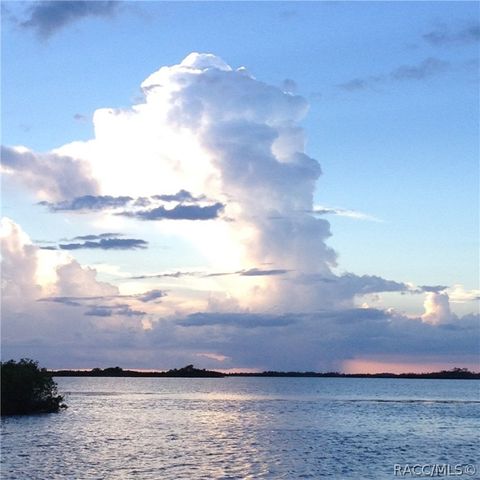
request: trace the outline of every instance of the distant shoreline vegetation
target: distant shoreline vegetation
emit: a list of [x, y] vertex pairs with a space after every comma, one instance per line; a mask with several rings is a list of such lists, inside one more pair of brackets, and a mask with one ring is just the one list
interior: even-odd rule
[[91, 370], [64, 370], [50, 371], [51, 375], [58, 377], [148, 377], [203, 378], [246, 377], [316, 377], [339, 378], [396, 378], [419, 379], [480, 379], [480, 372], [472, 372], [465, 368], [455, 368], [451, 370], [444, 370], [436, 372], [424, 373], [404, 373], [400, 374], [388, 373], [362, 374], [348, 374], [336, 372], [328, 372], [324, 373], [316, 372], [298, 372], [294, 371], [284, 372], [276, 371], [227, 373], [203, 369], [197, 369], [192, 365], [188, 365], [179, 369], [173, 369], [166, 371], [148, 371], [126, 370], [119, 367], [111, 367], [103, 369], [99, 368], [95, 368]]

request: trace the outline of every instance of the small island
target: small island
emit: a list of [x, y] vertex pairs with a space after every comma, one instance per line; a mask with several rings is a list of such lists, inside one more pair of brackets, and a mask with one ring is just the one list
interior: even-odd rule
[[52, 380], [52, 374], [45, 369], [38, 367], [38, 362], [28, 359], [22, 359], [17, 362], [13, 360], [0, 363], [1, 387], [1, 415], [8, 415], [38, 413], [50, 413], [57, 412], [66, 406], [63, 402], [63, 396], [58, 395], [56, 383]]

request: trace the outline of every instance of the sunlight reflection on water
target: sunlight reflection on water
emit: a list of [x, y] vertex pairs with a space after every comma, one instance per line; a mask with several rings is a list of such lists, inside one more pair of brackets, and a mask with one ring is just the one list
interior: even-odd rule
[[58, 378], [59, 390], [65, 394], [69, 409], [59, 414], [10, 417], [2, 420], [2, 480], [90, 479], [189, 480], [207, 479], [296, 479], [300, 478], [379, 479], [393, 478], [393, 464], [398, 463], [475, 463], [478, 452], [479, 409], [478, 381], [373, 379], [277, 378], [179, 379], [117, 378]]

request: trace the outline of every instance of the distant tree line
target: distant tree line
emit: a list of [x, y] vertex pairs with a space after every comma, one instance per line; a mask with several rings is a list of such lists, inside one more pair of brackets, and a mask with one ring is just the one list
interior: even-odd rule
[[103, 369], [99, 368], [94, 368], [91, 370], [60, 370], [51, 372], [53, 376], [99, 377], [185, 377], [189, 378], [206, 377], [225, 377], [224, 373], [202, 369], [198, 369], [191, 365], [186, 365], [188, 366], [178, 369], [173, 369], [166, 371], [147, 371], [125, 370], [117, 366]]
[[267, 371], [255, 373], [247, 372], [231, 373], [230, 376], [237, 376], [248, 377], [252, 376], [259, 377], [313, 377], [344, 378], [390, 378], [433, 379], [480, 379], [480, 372], [472, 372], [465, 368], [455, 368], [451, 370], [443, 370], [438, 372], [422, 373], [403, 373], [399, 374], [391, 373], [380, 373], [370, 374], [366, 373], [348, 374], [337, 372], [330, 372], [322, 373], [310, 371], [304, 372], [297, 372], [293, 371], [287, 372], [271, 371]]
[[364, 374], [348, 374], [337, 372], [328, 372], [324, 373], [309, 371], [300, 372], [296, 371], [283, 372], [279, 371], [225, 373], [216, 371], [195, 368], [192, 364], [179, 369], [173, 369], [166, 371], [147, 371], [125, 370], [119, 367], [111, 367], [103, 369], [99, 368], [95, 368], [91, 370], [61, 370], [51, 372], [53, 376], [103, 377], [176, 377], [197, 378], [228, 377], [226, 376], [237, 377], [317, 377], [340, 378], [390, 378], [433, 379], [480, 379], [480, 373], [472, 372], [465, 368], [455, 368], [451, 370], [443, 370], [438, 372], [422, 373], [404, 373], [400, 374], [388, 373]]

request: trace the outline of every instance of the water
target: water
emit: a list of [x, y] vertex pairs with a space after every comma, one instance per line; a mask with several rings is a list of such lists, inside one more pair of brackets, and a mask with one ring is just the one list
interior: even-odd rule
[[[2, 420], [2, 480], [109, 479], [165, 480], [262, 479], [393, 479], [395, 464], [476, 464], [479, 457], [480, 406], [479, 381], [325, 378], [231, 378], [209, 379], [147, 378], [57, 378], [60, 392], [65, 393], [69, 409], [58, 414], [7, 417]], [[477, 475], [454, 478], [480, 478], [480, 468]]]

